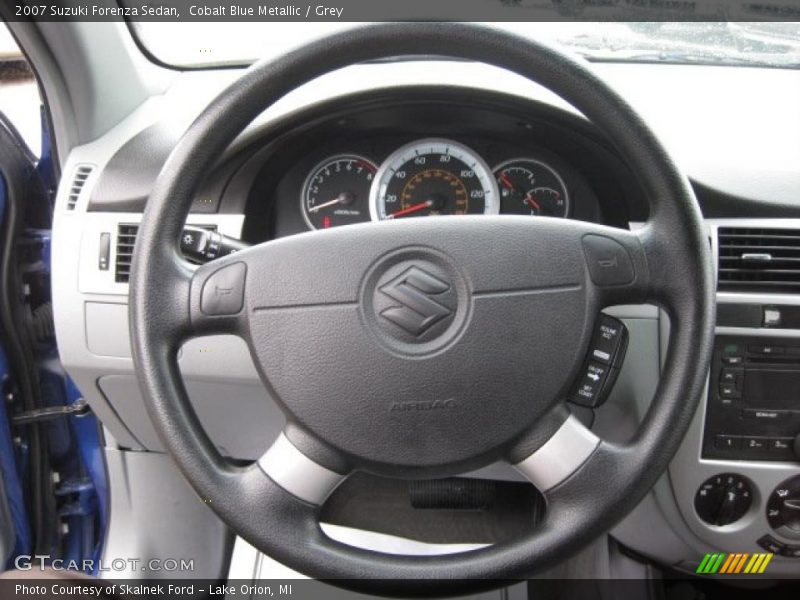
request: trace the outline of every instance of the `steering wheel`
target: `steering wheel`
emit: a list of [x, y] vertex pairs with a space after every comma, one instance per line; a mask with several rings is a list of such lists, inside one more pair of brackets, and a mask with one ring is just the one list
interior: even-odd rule
[[[456, 593], [501, 580], [524, 578], [561, 561], [613, 526], [641, 500], [665, 469], [683, 437], [701, 394], [710, 357], [714, 315], [713, 281], [709, 247], [699, 209], [688, 182], [636, 112], [582, 62], [538, 42], [468, 24], [410, 23], [369, 26], [323, 39], [273, 61], [257, 63], [214, 100], [188, 129], [161, 170], [143, 216], [136, 246], [130, 288], [130, 317], [134, 362], [152, 422], [189, 483], [233, 531], [275, 559], [316, 579], [339, 579], [339, 585], [366, 592], [408, 594]], [[178, 241], [199, 183], [232, 140], [261, 112], [295, 87], [330, 71], [368, 60], [420, 52], [484, 62], [516, 72], [547, 87], [575, 106], [604, 132], [639, 179], [650, 207], [648, 221], [635, 232], [576, 221], [520, 216], [444, 216], [355, 225], [273, 240], [193, 269], [179, 254]], [[326, 537], [319, 525], [320, 506], [336, 486], [354, 470], [407, 479], [450, 476], [505, 459], [544, 493], [548, 511], [538, 527], [518, 539], [469, 552], [433, 557], [396, 556], [350, 547]], [[650, 408], [636, 435], [624, 445], [601, 440], [569, 413], [565, 400], [584, 358], [597, 317], [606, 305], [653, 302], [670, 316], [671, 338], [661, 380]], [[177, 365], [178, 348], [191, 336], [230, 333], [245, 339], [264, 384], [285, 414], [288, 426], [259, 461], [243, 468], [222, 457], [205, 433], [189, 402]]]

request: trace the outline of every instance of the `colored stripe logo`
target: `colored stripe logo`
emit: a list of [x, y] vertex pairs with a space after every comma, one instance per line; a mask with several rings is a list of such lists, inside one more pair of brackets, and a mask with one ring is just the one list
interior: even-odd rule
[[760, 574], [764, 573], [773, 556], [773, 553], [756, 553], [752, 554], [746, 553], [707, 553], [696, 570], [696, 574]]

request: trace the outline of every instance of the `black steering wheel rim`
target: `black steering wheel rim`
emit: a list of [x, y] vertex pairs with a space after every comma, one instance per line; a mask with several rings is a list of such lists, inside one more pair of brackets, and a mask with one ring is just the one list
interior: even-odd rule
[[[168, 159], [153, 189], [139, 229], [130, 286], [130, 317], [134, 362], [152, 421], [164, 443], [193, 487], [235, 532], [272, 557], [315, 578], [340, 580], [342, 586], [385, 594], [456, 593], [480, 579], [486, 583], [529, 576], [565, 558], [608, 529], [632, 509], [655, 483], [680, 443], [694, 413], [704, 385], [713, 335], [714, 291], [710, 254], [700, 212], [688, 182], [649, 129], [630, 106], [583, 63], [547, 46], [492, 29], [462, 24], [412, 23], [369, 26], [320, 40], [274, 61], [258, 63], [216, 98], [189, 128]], [[317, 523], [319, 505], [291, 494], [257, 466], [237, 468], [220, 456], [194, 414], [177, 367], [177, 350], [184, 339], [214, 330], [221, 321], [202, 322], [195, 318], [201, 295], [191, 270], [179, 254], [177, 243], [198, 184], [227, 146], [256, 116], [288, 92], [319, 75], [365, 60], [418, 53], [419, 47], [431, 54], [476, 60], [512, 70], [548, 88], [575, 106], [606, 134], [640, 180], [650, 206], [650, 219], [637, 233], [624, 235], [599, 226], [561, 225], [580, 240], [587, 235], [613, 236], [630, 253], [637, 275], [635, 286], [592, 288], [592, 302], [653, 302], [663, 307], [671, 318], [671, 340], [662, 378], [651, 407], [636, 437], [624, 446], [598, 442], [575, 471], [548, 490], [548, 516], [531, 536], [468, 553], [422, 559], [371, 553], [327, 539]], [[349, 467], [322, 443], [311, 443], [301, 450], [332, 473]], [[517, 439], [506, 455], [525, 456], [545, 443], [539, 434]], [[302, 435], [293, 436], [292, 443], [302, 446]]]

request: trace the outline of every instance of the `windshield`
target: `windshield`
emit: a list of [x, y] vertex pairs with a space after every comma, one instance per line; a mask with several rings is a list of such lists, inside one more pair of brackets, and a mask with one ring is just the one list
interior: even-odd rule
[[[795, 68], [800, 67], [800, 23], [662, 22], [593, 23], [589, 22], [527, 23], [490, 23], [490, 25], [525, 36], [563, 45], [594, 61], [649, 62], [761, 66]], [[134, 32], [150, 53], [161, 62], [176, 66], [213, 66], [249, 63], [259, 59], [277, 56], [298, 45], [327, 34], [359, 25], [355, 23], [318, 23], [310, 22], [278, 23], [138, 22], [133, 25]]]

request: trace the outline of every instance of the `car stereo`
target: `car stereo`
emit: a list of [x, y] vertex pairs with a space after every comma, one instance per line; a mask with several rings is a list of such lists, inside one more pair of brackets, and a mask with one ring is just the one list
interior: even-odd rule
[[744, 460], [800, 461], [800, 339], [718, 336], [715, 341], [708, 396], [703, 446], [703, 458]]

